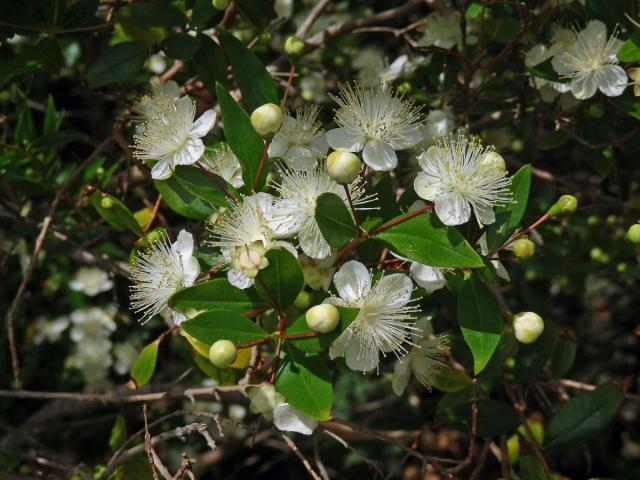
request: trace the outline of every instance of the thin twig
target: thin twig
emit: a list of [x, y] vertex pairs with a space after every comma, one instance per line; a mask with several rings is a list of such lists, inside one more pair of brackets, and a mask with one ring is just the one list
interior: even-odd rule
[[281, 436], [289, 447], [296, 455], [300, 459], [310, 476], [315, 480], [322, 480], [322, 477], [316, 473], [310, 463], [307, 459], [298, 448], [296, 444], [284, 433], [281, 433]]
[[144, 443], [145, 451], [147, 455], [148, 462], [150, 466], [154, 480], [158, 480], [159, 478], [154, 459], [151, 442], [151, 437], [148, 426], [148, 420], [147, 407], [146, 402], [143, 406], [143, 413], [145, 433], [144, 436]]

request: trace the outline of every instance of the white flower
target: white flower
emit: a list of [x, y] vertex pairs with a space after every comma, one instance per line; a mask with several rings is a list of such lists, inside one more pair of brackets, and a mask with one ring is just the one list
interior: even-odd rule
[[117, 343], [113, 348], [114, 363], [113, 368], [120, 375], [125, 375], [130, 371], [131, 367], [137, 358], [140, 350], [130, 341], [124, 341], [126, 342]]
[[116, 330], [116, 324], [114, 320], [117, 310], [115, 306], [111, 304], [105, 308], [91, 307], [86, 309], [73, 311], [70, 316], [72, 326], [70, 332], [70, 336], [73, 341], [80, 344], [101, 344], [106, 348], [106, 341], [111, 346], [108, 338], [111, 333]]
[[608, 38], [605, 24], [598, 20], [592, 20], [587, 25], [585, 29], [577, 33], [574, 44], [552, 58], [552, 66], [560, 75], [571, 79], [568, 87], [577, 99], [586, 99], [592, 97], [598, 89], [606, 96], [618, 96], [622, 94], [628, 82], [627, 74], [623, 68], [617, 65], [618, 60], [616, 55], [623, 43], [614, 34]]
[[199, 161], [200, 165], [207, 170], [221, 177], [235, 188], [243, 187], [244, 183], [242, 176], [242, 169], [239, 161], [235, 154], [230, 149], [227, 145], [221, 143], [220, 147], [212, 152], [206, 152]]
[[60, 316], [52, 320], [49, 320], [45, 317], [39, 317], [35, 322], [34, 328], [35, 332], [33, 340], [36, 345], [39, 345], [46, 341], [50, 343], [55, 343], [61, 338], [62, 334], [70, 324], [68, 316]]
[[431, 323], [429, 318], [422, 318], [415, 323], [417, 331], [412, 334], [413, 345], [407, 355], [397, 360], [394, 366], [394, 373], [392, 383], [392, 389], [396, 395], [401, 396], [406, 388], [412, 375], [413, 374], [421, 385], [430, 390], [438, 374], [446, 365], [446, 337], [442, 335], [434, 335]]
[[185, 230], [181, 230], [175, 243], [170, 244], [166, 233], [145, 250], [140, 252], [132, 268], [131, 277], [134, 283], [131, 287], [131, 306], [134, 311], [142, 313], [141, 323], [145, 322], [155, 315], [170, 312], [176, 326], [184, 320], [184, 315], [171, 310], [168, 305], [168, 301], [172, 294], [182, 288], [193, 285], [200, 272], [200, 267], [197, 259], [193, 257], [194, 243], [192, 235]]
[[423, 35], [418, 41], [416, 45], [424, 47], [434, 46], [446, 49], [450, 49], [461, 43], [462, 36], [460, 26], [460, 13], [454, 10], [440, 12], [435, 12], [427, 16], [421, 28]]
[[424, 123], [421, 127], [422, 136], [422, 140], [414, 147], [419, 150], [425, 150], [436, 142], [438, 138], [445, 136], [453, 132], [455, 125], [455, 118], [452, 110], [449, 106], [443, 108], [430, 111]]
[[259, 270], [267, 266], [266, 259], [263, 254], [270, 249], [283, 247], [297, 256], [295, 248], [287, 242], [277, 240], [265, 217], [271, 210], [273, 206], [273, 196], [261, 192], [248, 197], [244, 197], [241, 203], [236, 204], [222, 214], [214, 225], [210, 226], [211, 237], [207, 244], [220, 249], [224, 261], [230, 264], [230, 268], [227, 273], [228, 279], [231, 284], [242, 289], [250, 287]]
[[152, 81], [152, 89], [151, 94], [142, 96], [133, 106], [133, 110], [144, 120], [149, 120], [163, 113], [169, 106], [174, 104], [180, 97], [180, 89], [178, 85], [175, 81], [171, 80], [163, 84], [157, 81]]
[[327, 132], [327, 141], [333, 149], [354, 152], [363, 151], [363, 161], [375, 171], [386, 171], [395, 168], [397, 164], [397, 151], [409, 148], [415, 145], [421, 140], [420, 123], [420, 109], [414, 106], [414, 101], [405, 100], [389, 88], [361, 86], [357, 84], [353, 86], [340, 86], [340, 97], [331, 96], [341, 107], [336, 111], [335, 120], [340, 127]]
[[[309, 171], [296, 170], [281, 168], [281, 181], [274, 186], [280, 196], [274, 200], [273, 206], [266, 216], [268, 223], [277, 236], [284, 238], [297, 235], [302, 251], [310, 257], [317, 259], [323, 259], [331, 255], [331, 248], [322, 234], [315, 218], [316, 203], [319, 196], [325, 193], [332, 193], [338, 195], [343, 201], [346, 207], [350, 208], [344, 187], [330, 178], [324, 165]], [[349, 187], [354, 206], [360, 207], [375, 199], [370, 196], [364, 196], [364, 190], [356, 179]]]
[[[490, 262], [494, 268], [498, 277], [510, 283], [510, 276], [507, 270], [504, 266], [502, 262], [496, 258], [492, 258]], [[487, 242], [486, 233], [485, 233], [478, 239], [477, 244], [480, 248], [482, 256], [486, 256], [490, 253]], [[513, 245], [512, 244], [504, 248], [508, 250], [512, 249]]]
[[163, 180], [169, 178], [173, 173], [177, 165], [190, 165], [198, 161], [206, 149], [201, 139], [213, 128], [217, 116], [213, 110], [207, 110], [195, 122], [195, 104], [190, 98], [184, 97], [166, 105], [161, 112], [146, 121], [134, 136], [135, 150], [136, 156], [143, 160], [157, 160], [151, 171], [154, 180]]
[[[531, 68], [540, 64], [550, 59], [556, 55], [560, 54], [574, 43], [576, 39], [576, 31], [556, 26], [552, 28], [553, 32], [550, 48], [543, 44], [536, 45], [526, 52], [524, 62], [527, 67]], [[533, 84], [541, 91], [541, 95], [544, 101], [551, 101], [556, 97], [558, 93], [564, 93], [569, 92], [569, 84], [567, 83], [549, 81], [538, 77], [532, 77]]]
[[319, 159], [325, 156], [329, 148], [321, 125], [317, 118], [320, 109], [318, 105], [303, 107], [297, 110], [295, 119], [286, 111], [283, 123], [279, 130], [275, 135], [268, 149], [269, 158], [282, 157], [290, 167], [298, 169], [311, 169], [315, 167]]
[[440, 221], [447, 225], [459, 225], [469, 220], [472, 208], [480, 226], [489, 225], [495, 221], [494, 207], [508, 202], [511, 198], [508, 188], [510, 181], [505, 171], [482, 164], [486, 157], [493, 152], [493, 147], [484, 147], [477, 141], [458, 134], [440, 140], [417, 158], [423, 171], [415, 178], [414, 189], [421, 198], [434, 202], [435, 211]]
[[100, 293], [108, 291], [113, 287], [113, 283], [110, 279], [107, 273], [100, 269], [95, 267], [81, 267], [76, 273], [73, 279], [69, 283], [69, 285], [72, 290], [79, 291], [89, 296], [95, 296]]
[[292, 16], [294, 7], [294, 0], [275, 0], [274, 9], [279, 18], [288, 19]]
[[299, 257], [299, 263], [303, 272], [305, 284], [315, 291], [323, 290], [328, 291], [335, 269], [336, 254], [335, 254], [321, 260], [314, 259], [302, 253]]
[[318, 103], [323, 103], [327, 101], [326, 82], [325, 76], [318, 72], [312, 72], [307, 76], [303, 77], [300, 81], [299, 85], [301, 97], [306, 101]]
[[295, 409], [287, 403], [279, 403], [273, 411], [273, 421], [274, 425], [278, 430], [285, 431], [291, 431], [307, 435], [311, 435], [318, 424], [316, 420]]
[[403, 274], [394, 274], [383, 276], [373, 287], [370, 273], [363, 264], [356, 261], [350, 261], [345, 263], [335, 275], [333, 280], [339, 296], [326, 299], [324, 303], [360, 308], [356, 318], [349, 326], [330, 346], [329, 352], [331, 359], [344, 355], [347, 366], [353, 370], [364, 371], [379, 368], [379, 353], [393, 352], [398, 358], [407, 352], [406, 344], [410, 344], [409, 335], [415, 328], [410, 320], [414, 319], [414, 314], [420, 311], [418, 307], [410, 304], [413, 285], [409, 277]]

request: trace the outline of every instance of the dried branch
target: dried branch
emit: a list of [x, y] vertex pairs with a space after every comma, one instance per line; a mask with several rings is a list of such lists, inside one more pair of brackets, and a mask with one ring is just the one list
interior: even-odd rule
[[323, 480], [315, 471], [306, 457], [302, 453], [297, 446], [285, 433], [281, 433], [281, 436], [289, 447], [296, 455], [300, 459], [310, 476], [315, 480]]

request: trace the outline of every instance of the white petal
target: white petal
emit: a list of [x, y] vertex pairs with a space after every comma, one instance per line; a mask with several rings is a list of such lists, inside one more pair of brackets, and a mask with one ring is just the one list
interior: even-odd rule
[[418, 196], [424, 199], [432, 201], [437, 198], [440, 188], [440, 179], [425, 172], [420, 172], [416, 177], [414, 181], [414, 190]]
[[324, 157], [329, 149], [329, 145], [326, 138], [326, 134], [322, 134], [310, 142], [310, 147], [314, 155], [318, 158]]
[[288, 237], [293, 235], [299, 231], [305, 219], [304, 213], [297, 203], [291, 200], [285, 199], [283, 200], [276, 200], [270, 210], [265, 213], [265, 218], [270, 228], [277, 237]]
[[155, 180], [165, 180], [169, 178], [173, 174], [173, 170], [172, 165], [170, 160], [159, 160], [153, 167], [151, 171], [152, 178]]
[[410, 275], [416, 283], [427, 291], [427, 293], [431, 293], [442, 288], [446, 285], [446, 280], [442, 271], [433, 267], [414, 262], [410, 265]]
[[498, 277], [501, 278], [506, 281], [510, 282], [510, 276], [507, 270], [504, 266], [503, 263], [498, 260], [492, 260], [491, 263], [495, 270]]
[[276, 242], [271, 242], [270, 247], [271, 248], [282, 248], [286, 250], [290, 253], [295, 257], [297, 258], [298, 257], [298, 253], [295, 247], [290, 243], [283, 241], [274, 241]]
[[596, 82], [596, 76], [592, 73], [588, 73], [586, 74], [579, 74], [578, 76], [574, 77], [570, 84], [570, 89], [574, 96], [578, 99], [587, 99], [591, 97], [596, 93], [598, 86]]
[[183, 229], [179, 233], [176, 242], [172, 244], [171, 248], [173, 252], [181, 255], [187, 257], [192, 255], [194, 250], [194, 242], [192, 234], [187, 231]]
[[396, 361], [394, 367], [394, 371], [392, 381], [392, 387], [393, 391], [397, 396], [401, 396], [404, 392], [409, 382], [411, 375], [410, 362], [409, 357], [406, 356], [401, 358]]
[[186, 320], [186, 316], [182, 313], [172, 310], [171, 313], [171, 319], [174, 324], [175, 325], [179, 326], [182, 322]]
[[435, 203], [435, 211], [440, 221], [446, 225], [451, 226], [463, 224], [469, 220], [471, 213], [471, 208], [468, 202], [463, 197], [457, 196], [449, 196], [437, 200]]
[[489, 225], [495, 223], [495, 214], [493, 209], [491, 206], [487, 206], [476, 204], [474, 204], [473, 207], [475, 215], [480, 225]]
[[251, 287], [253, 284], [253, 279], [246, 276], [243, 272], [236, 270], [230, 269], [227, 273], [227, 277], [229, 282], [234, 286], [240, 289], [245, 289]]
[[598, 43], [604, 45], [606, 41], [607, 37], [607, 32], [606, 25], [602, 21], [598, 20], [591, 20], [587, 25], [585, 29], [579, 32], [578, 36], [584, 38], [589, 43], [594, 44]]
[[282, 431], [291, 431], [307, 435], [311, 435], [318, 424], [316, 420], [304, 414], [290, 406], [288, 403], [282, 403], [277, 405], [273, 411], [273, 420], [275, 427]]
[[199, 138], [203, 137], [212, 129], [215, 124], [216, 118], [216, 113], [212, 110], [207, 110], [194, 122], [191, 128], [189, 133], [190, 137], [195, 138]]
[[413, 288], [413, 284], [410, 278], [406, 275], [402, 273], [386, 275], [380, 279], [374, 287], [376, 291], [379, 291], [381, 296], [386, 298], [386, 305], [395, 307], [405, 305], [410, 301]]
[[311, 170], [317, 165], [317, 161], [313, 153], [309, 148], [302, 146], [296, 146], [289, 149], [284, 156], [285, 160], [290, 167], [300, 170]]
[[269, 158], [283, 157], [286, 153], [289, 147], [289, 143], [287, 139], [283, 133], [279, 132], [274, 136], [272, 141], [269, 146], [267, 153]]
[[175, 153], [173, 161], [175, 165], [191, 165], [199, 160], [204, 153], [205, 149], [203, 142], [198, 138], [193, 139], [189, 139], [179, 151]]
[[180, 96], [180, 88], [176, 82], [172, 80], [170, 80], [160, 87], [160, 88], [165, 94], [172, 97], [179, 98]]
[[195, 257], [191, 256], [187, 258], [183, 258], [182, 265], [183, 263], [183, 277], [182, 282], [185, 287], [193, 285], [195, 281], [200, 273], [200, 267], [199, 263]]
[[400, 131], [390, 139], [389, 144], [396, 150], [402, 150], [410, 148], [414, 146], [422, 140], [423, 136], [422, 132], [419, 126], [414, 126], [414, 127], [403, 129], [405, 130]]
[[326, 134], [326, 138], [329, 145], [335, 150], [344, 150], [352, 152], [359, 152], [364, 148], [365, 139], [363, 135], [352, 133], [342, 128], [337, 128], [328, 131]]
[[628, 82], [627, 74], [623, 68], [617, 65], [607, 65], [602, 68], [599, 73], [600, 78], [599, 85], [600, 91], [607, 96], [613, 97], [621, 95], [626, 87]]
[[365, 372], [377, 368], [379, 363], [379, 354], [377, 349], [371, 345], [362, 345], [353, 341], [351, 341], [347, 346], [345, 352], [345, 362], [348, 368], [352, 370]]
[[553, 69], [560, 75], [568, 75], [572, 73], [572, 69], [568, 67], [563, 58], [563, 54], [558, 54], [553, 57], [551, 61]]
[[369, 272], [362, 263], [353, 260], [345, 263], [334, 276], [333, 281], [336, 288], [341, 298], [345, 300], [356, 301], [364, 294], [368, 293], [371, 288], [371, 280]]
[[375, 171], [387, 171], [397, 167], [397, 156], [395, 151], [390, 144], [375, 140], [370, 140], [365, 145], [363, 151], [363, 161]]

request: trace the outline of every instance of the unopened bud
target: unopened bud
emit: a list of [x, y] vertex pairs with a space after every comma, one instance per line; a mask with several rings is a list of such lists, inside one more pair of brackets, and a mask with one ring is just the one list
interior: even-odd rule
[[491, 169], [496, 170], [502, 173], [506, 171], [506, 164], [504, 159], [501, 155], [493, 151], [486, 153], [481, 161], [481, 166], [487, 169]]
[[252, 112], [250, 119], [253, 127], [259, 135], [264, 136], [277, 133], [283, 121], [283, 114], [282, 109], [277, 105], [270, 102], [259, 107]]
[[235, 361], [237, 354], [237, 350], [233, 342], [229, 340], [218, 340], [209, 348], [209, 359], [214, 366], [221, 369], [227, 368]]
[[292, 57], [296, 57], [301, 55], [305, 49], [305, 41], [295, 35], [291, 35], [293, 36], [288, 37], [284, 45], [284, 50], [286, 54]]
[[563, 215], [567, 215], [571, 214], [575, 212], [578, 206], [578, 201], [576, 197], [572, 195], [562, 195], [558, 200], [548, 211], [549, 215], [552, 217]]
[[212, 6], [217, 9], [220, 10], [225, 10], [230, 4], [230, 0], [212, 0]]
[[306, 312], [306, 322], [310, 329], [319, 333], [327, 333], [333, 331], [338, 324], [340, 317], [340, 313], [336, 307], [330, 304], [321, 304], [313, 307]]
[[536, 341], [542, 333], [544, 329], [544, 321], [539, 315], [533, 312], [522, 312], [515, 315], [514, 318], [513, 324], [515, 336], [518, 341], [524, 344], [530, 344]]
[[349, 184], [357, 178], [359, 174], [361, 166], [361, 162], [358, 156], [350, 152], [338, 150], [328, 155], [327, 160], [327, 167], [330, 177], [337, 182], [341, 184]]
[[251, 244], [242, 246], [236, 248], [234, 256], [231, 262], [231, 267], [236, 270], [242, 271], [248, 278], [255, 278], [260, 270], [267, 267], [270, 264], [265, 256], [265, 250], [262, 242], [258, 241]]
[[640, 223], [636, 223], [636, 224], [630, 226], [627, 232], [627, 239], [631, 242], [636, 244], [640, 244]]
[[311, 303], [313, 297], [311, 293], [306, 291], [307, 290], [302, 290], [294, 300], [293, 305], [300, 309], [304, 309], [308, 307]]
[[108, 197], [103, 197], [101, 200], [100, 204], [102, 208], [107, 209], [109, 209], [113, 207], [114, 203], [112, 199]]
[[521, 238], [514, 242], [513, 249], [515, 256], [521, 259], [526, 259], [531, 257], [535, 254], [536, 244], [530, 240], [525, 238]]

